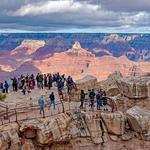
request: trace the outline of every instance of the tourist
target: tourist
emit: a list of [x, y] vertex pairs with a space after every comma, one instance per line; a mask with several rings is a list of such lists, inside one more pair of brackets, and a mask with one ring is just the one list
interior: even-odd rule
[[49, 74], [48, 77], [48, 89], [50, 90], [52, 86], [53, 82], [53, 78], [51, 74]]
[[22, 92], [24, 96], [26, 93], [27, 88], [25, 84], [24, 85], [22, 88]]
[[46, 89], [48, 85], [47, 84], [47, 76], [48, 75], [44, 74], [44, 86]]
[[22, 89], [23, 86], [22, 81], [22, 74], [19, 78], [18, 76], [18, 88], [21, 89]]
[[42, 90], [44, 86], [43, 85], [43, 81], [44, 79], [42, 74], [40, 74], [39, 79], [40, 87]]
[[103, 96], [102, 101], [103, 101], [103, 105], [104, 111], [108, 111], [107, 104], [107, 97], [105, 96]]
[[45, 103], [45, 100], [43, 95], [39, 98], [38, 103], [38, 104], [40, 108], [40, 115], [43, 111], [43, 118], [45, 115], [44, 107]]
[[63, 84], [62, 80], [60, 79], [56, 82], [59, 93], [60, 92], [61, 92], [63, 88], [64, 85]]
[[92, 108], [94, 105], [95, 92], [94, 89], [92, 89], [89, 95], [90, 101], [90, 107]]
[[67, 81], [68, 94], [69, 93], [70, 93], [72, 89], [74, 84], [73, 80], [71, 76], [68, 76]]
[[81, 90], [80, 96], [80, 100], [81, 104], [80, 103], [80, 108], [83, 109], [83, 105], [85, 100], [85, 95], [84, 90]]
[[3, 93], [3, 82], [0, 81], [0, 93]]
[[18, 81], [16, 77], [15, 77], [11, 79], [12, 81], [12, 83], [13, 91], [17, 92], [18, 90]]
[[29, 84], [31, 90], [33, 90], [35, 87], [35, 81], [33, 73], [30, 77]]
[[29, 87], [29, 82], [30, 78], [28, 73], [25, 78], [25, 82], [28, 87]]
[[53, 91], [49, 96], [50, 100], [49, 106], [49, 110], [51, 106], [53, 103], [53, 107], [55, 110], [55, 96]]
[[31, 90], [35, 89], [34, 88], [34, 82], [30, 77], [29, 82], [29, 86], [27, 87]]
[[5, 79], [4, 86], [4, 93], [8, 93], [9, 85], [7, 81]]
[[39, 77], [40, 79], [40, 74], [38, 73], [36, 77], [36, 79], [37, 87], [40, 88], [40, 84]]
[[103, 92], [101, 88], [100, 90], [97, 94], [96, 96], [97, 106], [97, 110], [101, 110], [102, 106], [102, 98], [104, 93]]
[[92, 89], [88, 89], [88, 98], [89, 108], [91, 105], [90, 94], [91, 90]]

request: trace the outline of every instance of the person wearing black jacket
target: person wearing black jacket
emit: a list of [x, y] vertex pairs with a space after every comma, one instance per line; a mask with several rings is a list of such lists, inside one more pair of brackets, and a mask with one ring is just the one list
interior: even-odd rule
[[85, 95], [84, 90], [81, 90], [80, 96], [80, 100], [81, 104], [80, 103], [80, 108], [83, 108], [83, 106], [85, 99]]
[[18, 90], [18, 81], [16, 77], [15, 76], [12, 80], [11, 78], [12, 82], [13, 91], [17, 92]]
[[50, 90], [52, 86], [53, 82], [53, 78], [51, 74], [49, 74], [48, 77], [48, 89]]
[[55, 96], [53, 91], [49, 96], [50, 100], [49, 106], [49, 110], [51, 106], [53, 103], [53, 107], [55, 110], [55, 104], [56, 106], [55, 101]]
[[91, 100], [90, 107], [92, 108], [94, 104], [95, 93], [93, 88], [92, 90], [89, 94], [90, 102]]

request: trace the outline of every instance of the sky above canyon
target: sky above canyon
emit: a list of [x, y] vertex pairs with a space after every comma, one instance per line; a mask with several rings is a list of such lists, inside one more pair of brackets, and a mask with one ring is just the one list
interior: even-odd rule
[[72, 33], [76, 32], [93, 33], [101, 32], [110, 33], [150, 33], [150, 0], [0, 0], [0, 32], [51, 32], [63, 32]]

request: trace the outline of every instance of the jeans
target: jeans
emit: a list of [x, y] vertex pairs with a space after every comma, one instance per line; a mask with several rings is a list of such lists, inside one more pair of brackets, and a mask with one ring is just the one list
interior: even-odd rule
[[99, 101], [97, 101], [97, 110], [100, 110], [102, 106], [102, 103]]
[[42, 106], [40, 106], [40, 115], [42, 111], [44, 116], [45, 113], [44, 108], [43, 106]]
[[49, 109], [53, 103], [53, 107], [55, 110], [55, 101], [50, 101], [49, 105]]
[[94, 105], [94, 99], [92, 99], [90, 100], [91, 104], [90, 103], [91, 109]]
[[84, 100], [80, 100], [81, 104], [80, 103], [80, 108], [83, 108]]

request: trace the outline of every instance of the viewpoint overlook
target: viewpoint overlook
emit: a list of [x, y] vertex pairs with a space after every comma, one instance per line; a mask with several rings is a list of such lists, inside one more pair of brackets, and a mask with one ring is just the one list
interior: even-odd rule
[[150, 71], [149, 34], [70, 34], [0, 34], [0, 127], [0, 150], [93, 150], [149, 150], [150, 146]]

